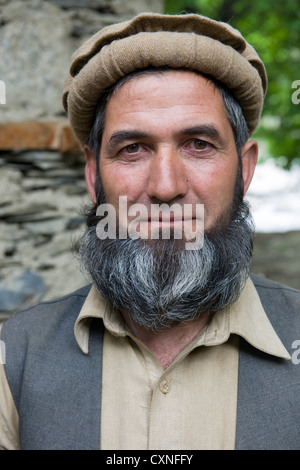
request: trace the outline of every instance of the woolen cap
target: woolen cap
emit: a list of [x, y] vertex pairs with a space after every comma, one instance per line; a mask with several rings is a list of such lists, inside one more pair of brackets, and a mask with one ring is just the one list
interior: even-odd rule
[[133, 71], [153, 67], [185, 68], [195, 70], [211, 76], [225, 84], [240, 105], [251, 135], [259, 122], [267, 86], [267, 78], [264, 65], [254, 49], [239, 32], [228, 24], [195, 14], [179, 15], [165, 15], [150, 13], [143, 13], [128, 21], [106, 27], [94, 35], [74, 53], [63, 93], [63, 104], [75, 134], [82, 144], [88, 136], [94, 122], [97, 105], [102, 94], [108, 88]]

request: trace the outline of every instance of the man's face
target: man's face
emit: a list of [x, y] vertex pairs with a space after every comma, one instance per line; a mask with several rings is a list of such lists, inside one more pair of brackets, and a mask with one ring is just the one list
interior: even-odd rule
[[[81, 266], [101, 294], [121, 311], [129, 311], [133, 320], [140, 325], [153, 330], [168, 328], [175, 324], [198, 318], [204, 312], [214, 312], [229, 305], [237, 299], [249, 274], [252, 250], [253, 228], [248, 206], [242, 198], [242, 188], [246, 191], [253, 175], [257, 154], [256, 142], [247, 142], [241, 152], [243, 185], [238, 175], [239, 163], [232, 130], [224, 110], [224, 104], [219, 91], [203, 77], [188, 71], [169, 71], [161, 74], [142, 75], [128, 80], [109, 99], [106, 110], [105, 125], [100, 154], [100, 174], [104, 190], [95, 195], [96, 161], [92, 151], [85, 147], [87, 184], [94, 203], [86, 232], [82, 238], [79, 251]], [[119, 196], [126, 196], [129, 207], [136, 203], [141, 204], [151, 213], [151, 205], [204, 204], [205, 212], [205, 234], [203, 248], [194, 250], [183, 250], [183, 245], [173, 238], [167, 239], [147, 240], [126, 238], [102, 239], [98, 237], [96, 228], [100, 217], [94, 217], [99, 203], [106, 202], [114, 206], [118, 216]], [[146, 225], [164, 225], [163, 221], [149, 221]], [[183, 224], [183, 220], [165, 222], [171, 225]]]
[[100, 174], [107, 203], [113, 204], [118, 214], [119, 196], [127, 196], [128, 207], [136, 203], [140, 203], [150, 209], [152, 203], [204, 204], [205, 216], [205, 230], [211, 229], [224, 214], [228, 214], [232, 204], [238, 168], [238, 158], [233, 133], [224, 109], [224, 105], [220, 92], [205, 78], [193, 72], [187, 71], [169, 71], [162, 74], [143, 75], [133, 78], [121, 86], [117, 93], [112, 95], [107, 105], [100, 158]]

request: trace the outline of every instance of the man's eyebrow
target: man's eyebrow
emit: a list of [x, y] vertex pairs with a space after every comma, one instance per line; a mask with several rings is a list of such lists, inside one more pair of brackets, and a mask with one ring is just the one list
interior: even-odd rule
[[217, 127], [211, 124], [203, 124], [205, 125], [200, 125], [194, 126], [180, 130], [177, 135], [188, 136], [196, 136], [196, 135], [205, 137], [205, 136], [210, 138], [216, 142], [222, 147], [226, 147], [228, 144], [228, 139], [224, 138], [221, 134]]
[[[215, 141], [220, 147], [225, 147], [229, 144], [226, 138], [222, 137], [218, 128], [211, 124], [203, 124], [182, 129], [177, 132], [177, 136], [199, 136], [208, 137]], [[132, 129], [134, 130], [123, 130], [117, 131], [111, 135], [107, 143], [107, 148], [108, 152], [114, 150], [115, 147], [127, 141], [144, 139], [152, 136], [144, 132], [138, 130]]]
[[129, 140], [137, 140], [142, 139], [147, 137], [146, 133], [135, 130], [128, 130], [130, 131], [125, 130], [121, 130], [116, 132], [112, 134], [108, 141], [107, 146], [108, 149], [112, 149], [116, 146], [123, 143], [124, 141]]

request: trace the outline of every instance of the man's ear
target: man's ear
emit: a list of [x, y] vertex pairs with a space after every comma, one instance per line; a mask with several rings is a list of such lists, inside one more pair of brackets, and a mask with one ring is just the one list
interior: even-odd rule
[[245, 195], [249, 187], [253, 177], [257, 161], [258, 155], [258, 145], [256, 141], [247, 141], [242, 150], [242, 173], [244, 184], [244, 195]]
[[85, 166], [85, 177], [88, 191], [94, 204], [95, 204], [97, 200], [95, 190], [95, 185], [97, 173], [97, 168], [96, 159], [94, 153], [86, 146], [84, 146], [84, 152], [86, 165]]

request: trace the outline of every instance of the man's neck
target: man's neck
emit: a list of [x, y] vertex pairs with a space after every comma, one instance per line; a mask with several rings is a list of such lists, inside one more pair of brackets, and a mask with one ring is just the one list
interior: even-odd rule
[[170, 328], [159, 331], [155, 331], [147, 329], [139, 325], [132, 319], [129, 311], [122, 311], [121, 313], [124, 320], [136, 338], [145, 344], [152, 353], [158, 358], [164, 369], [167, 369], [182, 350], [194, 339], [197, 334], [201, 332], [211, 319], [209, 313], [204, 312], [199, 319], [188, 322], [180, 323]]

